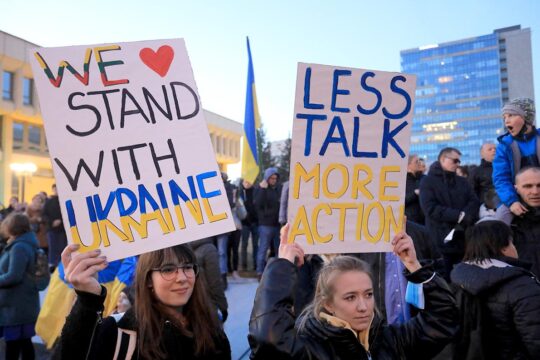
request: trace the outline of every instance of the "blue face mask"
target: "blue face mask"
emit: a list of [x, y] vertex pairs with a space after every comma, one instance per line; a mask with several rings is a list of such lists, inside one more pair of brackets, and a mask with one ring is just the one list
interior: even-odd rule
[[409, 281], [407, 285], [405, 296], [405, 300], [408, 304], [412, 305], [417, 308], [422, 310], [425, 306], [425, 302], [423, 290], [423, 284], [413, 283]]

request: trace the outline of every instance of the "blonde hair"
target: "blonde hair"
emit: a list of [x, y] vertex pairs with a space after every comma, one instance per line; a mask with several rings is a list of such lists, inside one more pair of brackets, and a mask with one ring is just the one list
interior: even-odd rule
[[325, 308], [325, 306], [333, 297], [335, 291], [333, 286], [335, 277], [345, 272], [354, 271], [367, 274], [373, 283], [373, 278], [369, 264], [364, 261], [352, 256], [337, 256], [323, 266], [319, 272], [314, 297], [312, 303], [305, 308], [300, 315], [298, 325], [299, 330], [303, 329], [308, 318], [312, 316], [320, 321], [321, 320], [320, 313], [324, 312], [328, 313]]

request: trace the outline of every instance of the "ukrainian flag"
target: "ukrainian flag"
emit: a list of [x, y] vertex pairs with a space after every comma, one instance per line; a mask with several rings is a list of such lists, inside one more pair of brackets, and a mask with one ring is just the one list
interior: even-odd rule
[[[50, 350], [61, 333], [65, 320], [71, 309], [76, 297], [75, 292], [70, 284], [68, 284], [64, 278], [64, 269], [61, 263], [51, 276], [51, 280], [36, 325], [36, 334], [41, 337]], [[114, 261], [110, 263], [108, 267], [98, 273], [98, 280], [107, 290], [107, 296], [105, 302], [104, 316], [110, 315], [116, 307], [117, 301], [121, 291], [132, 283], [134, 278], [137, 259], [134, 257], [129, 257], [122, 260]]]
[[244, 125], [243, 151], [242, 156], [242, 178], [253, 184], [259, 173], [259, 165], [257, 141], [256, 131], [260, 128], [261, 124], [257, 103], [253, 66], [250, 48], [249, 38], [247, 38], [248, 60], [248, 71], [246, 95], [246, 101]]

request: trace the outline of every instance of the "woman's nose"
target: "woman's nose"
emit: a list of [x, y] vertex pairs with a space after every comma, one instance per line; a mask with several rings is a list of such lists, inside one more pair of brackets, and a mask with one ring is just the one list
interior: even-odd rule
[[367, 306], [365, 301], [364, 299], [360, 299], [357, 304], [357, 309], [362, 312], [366, 311], [367, 310]]
[[179, 268], [178, 267], [176, 274], [176, 281], [181, 282], [187, 281], [187, 276], [185, 274], [183, 269]]

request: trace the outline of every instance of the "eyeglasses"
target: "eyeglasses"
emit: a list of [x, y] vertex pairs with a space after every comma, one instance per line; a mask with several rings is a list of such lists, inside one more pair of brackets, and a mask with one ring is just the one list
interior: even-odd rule
[[152, 268], [151, 271], [158, 271], [164, 280], [169, 281], [175, 280], [180, 269], [181, 269], [186, 278], [191, 279], [195, 278], [199, 271], [198, 265], [189, 263], [187, 264], [178, 265], [170, 264], [164, 265], [159, 268]]
[[461, 162], [462, 161], [458, 158], [453, 158], [448, 156], [444, 156], [447, 158], [453, 161], [454, 164], [460, 164]]

